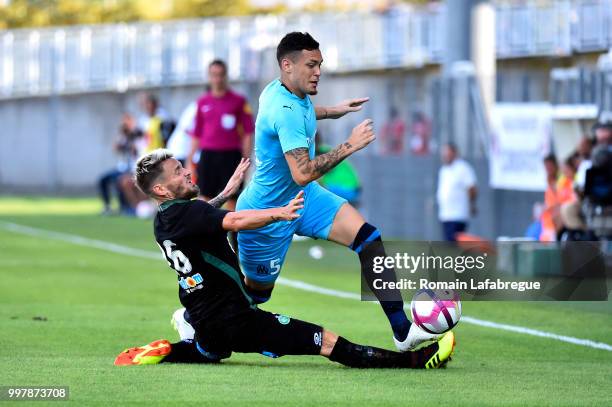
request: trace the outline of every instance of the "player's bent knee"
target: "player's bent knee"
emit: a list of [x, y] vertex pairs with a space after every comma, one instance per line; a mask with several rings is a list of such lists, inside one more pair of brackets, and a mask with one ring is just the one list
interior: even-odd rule
[[357, 233], [353, 242], [350, 247], [354, 252], [360, 253], [367, 244], [376, 241], [381, 241], [381, 234], [379, 230], [375, 226], [370, 224], [366, 222], [361, 227]]
[[350, 245], [360, 228], [365, 222], [365, 220], [362, 216], [353, 206], [346, 202], [344, 202], [337, 212], [332, 224], [328, 239], [346, 246], [350, 246]]

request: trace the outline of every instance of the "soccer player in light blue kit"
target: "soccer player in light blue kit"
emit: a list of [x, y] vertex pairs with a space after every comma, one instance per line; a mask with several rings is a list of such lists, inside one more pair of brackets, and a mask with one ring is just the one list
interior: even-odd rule
[[[385, 255], [379, 231], [364, 220], [361, 214], [344, 199], [324, 189], [315, 181], [345, 158], [367, 146], [375, 139], [372, 120], [366, 119], [353, 129], [348, 140], [325, 154], [315, 157], [316, 120], [339, 118], [350, 112], [359, 111], [368, 98], [347, 100], [334, 107], [319, 107], [312, 104], [310, 95], [316, 95], [322, 58], [318, 42], [307, 33], [294, 32], [286, 35], [280, 42], [277, 49], [277, 58], [282, 76], [268, 84], [261, 94], [255, 132], [256, 169], [252, 180], [238, 199], [237, 210], [271, 208], [285, 205], [303, 189], [305, 201], [302, 216], [294, 222], [277, 222], [256, 230], [238, 232], [238, 241], [240, 262], [252, 298], [261, 303], [269, 299], [294, 234], [333, 241], [348, 247], [358, 253], [363, 274], [371, 289], [373, 281], [372, 266], [374, 257]], [[393, 301], [383, 301], [374, 290], [391, 325], [396, 346], [401, 351], [412, 350], [439, 338], [410, 323], [403, 309], [403, 302], [399, 292], [394, 292]], [[391, 268], [381, 273], [384, 279], [395, 280], [395, 271]]]

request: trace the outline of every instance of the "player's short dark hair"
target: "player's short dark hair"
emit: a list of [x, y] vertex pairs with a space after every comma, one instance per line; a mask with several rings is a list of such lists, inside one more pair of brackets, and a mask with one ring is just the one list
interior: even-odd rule
[[151, 189], [155, 182], [162, 173], [163, 172], [162, 163], [167, 160], [174, 157], [172, 153], [169, 150], [160, 148], [152, 151], [139, 159], [136, 166], [135, 177], [136, 184], [141, 191], [150, 196], [152, 195]]
[[319, 49], [319, 43], [307, 32], [292, 32], [287, 34], [282, 38], [277, 47], [277, 51], [276, 55], [278, 64], [280, 65], [282, 59], [291, 54], [305, 50], [315, 50]]
[[218, 59], [214, 59], [214, 60], [210, 62], [208, 67], [209, 69], [214, 66], [218, 66], [224, 69], [224, 73], [227, 73], [227, 65], [224, 60]]

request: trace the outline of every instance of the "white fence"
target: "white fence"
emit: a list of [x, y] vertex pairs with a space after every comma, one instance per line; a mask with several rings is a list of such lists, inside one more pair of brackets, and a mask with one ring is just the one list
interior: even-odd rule
[[[222, 58], [229, 62], [231, 80], [248, 80], [259, 77], [261, 51], [273, 47], [284, 33], [294, 30], [309, 31], [321, 42], [327, 71], [342, 72], [399, 67], [416, 67], [440, 62], [444, 46], [446, 19], [444, 5], [432, 5], [425, 9], [397, 8], [385, 13], [307, 14], [296, 16], [264, 16], [174, 21], [170, 22], [66, 27], [45, 29], [0, 31], [0, 98], [7, 98], [88, 92], [180, 84], [200, 83], [206, 80], [206, 65], [212, 58]], [[495, 1], [497, 12], [497, 53], [499, 58], [519, 58], [529, 56], [563, 56], [581, 52], [602, 51], [612, 48], [612, 0], [582, 0], [534, 1], [514, 2]]]

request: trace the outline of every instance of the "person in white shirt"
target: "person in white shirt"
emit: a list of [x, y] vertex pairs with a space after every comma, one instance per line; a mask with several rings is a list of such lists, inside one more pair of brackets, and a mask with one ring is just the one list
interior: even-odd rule
[[458, 151], [456, 146], [452, 143], [448, 143], [442, 146], [441, 155], [443, 164], [439, 171], [438, 177], [437, 200], [439, 211], [439, 219], [442, 224], [444, 237], [446, 241], [456, 241], [456, 237], [457, 233], [464, 232], [467, 228], [470, 216], [476, 214], [476, 206], [477, 190], [476, 186], [477, 180], [473, 169], [466, 161], [458, 157]]
[[167, 149], [171, 151], [176, 159], [185, 166], [189, 158], [193, 159], [193, 157], [189, 157], [192, 143], [192, 139], [191, 135], [194, 129], [194, 124], [197, 106], [196, 102], [193, 101], [184, 109], [181, 115], [176, 127], [168, 140]]

